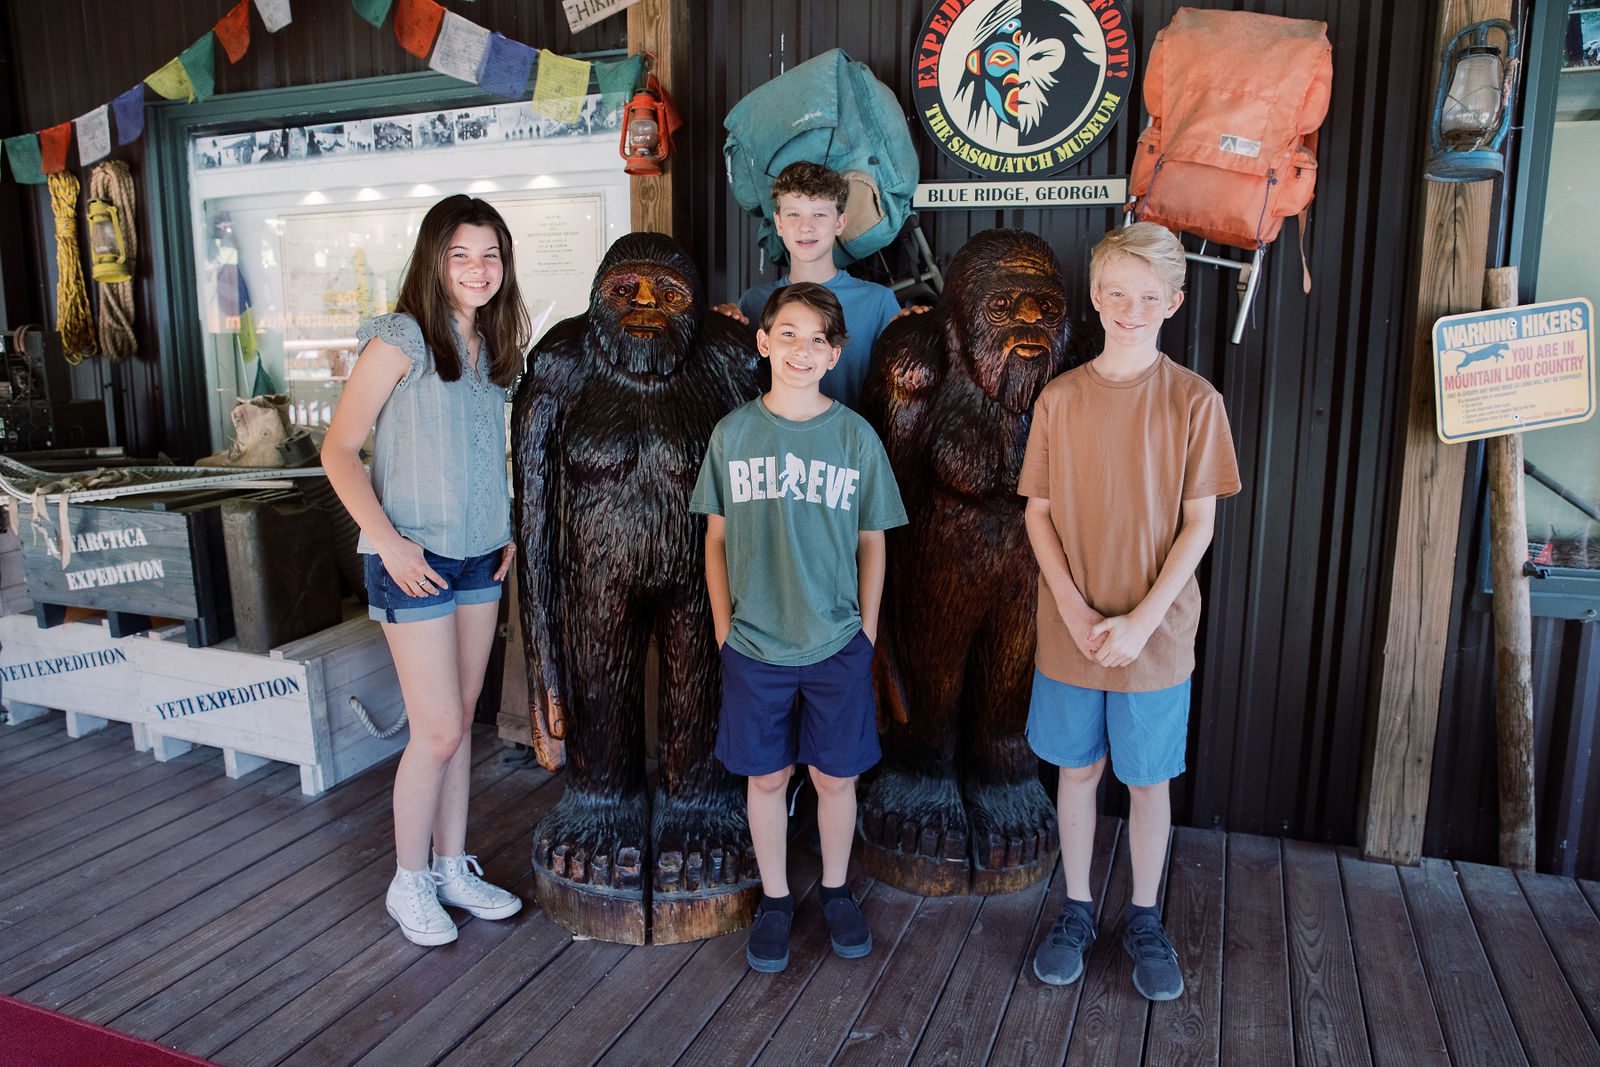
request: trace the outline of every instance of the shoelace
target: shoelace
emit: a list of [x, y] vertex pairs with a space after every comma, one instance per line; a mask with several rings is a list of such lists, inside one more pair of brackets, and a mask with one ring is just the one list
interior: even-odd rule
[[1080, 948], [1088, 943], [1092, 929], [1087, 919], [1074, 907], [1066, 911], [1053, 923], [1050, 934], [1050, 941], [1055, 944]]
[[417, 872], [417, 876], [414, 882], [407, 887], [410, 891], [406, 896], [406, 901], [419, 915], [424, 909], [423, 883], [430, 883], [428, 889], [436, 895], [438, 887], [442, 885], [445, 880], [443, 876], [437, 872], [430, 869]]
[[1129, 930], [1134, 948], [1139, 957], [1145, 959], [1165, 959], [1176, 955], [1163, 928], [1157, 924], [1141, 924]]
[[460, 858], [464, 867], [469, 867], [474, 875], [481, 877], [484, 872], [475, 855], [463, 854]]

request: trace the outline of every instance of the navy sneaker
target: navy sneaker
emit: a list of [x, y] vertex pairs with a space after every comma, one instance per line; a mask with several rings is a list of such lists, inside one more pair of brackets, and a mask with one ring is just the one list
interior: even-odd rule
[[1159, 919], [1154, 914], [1140, 914], [1127, 921], [1122, 944], [1134, 963], [1132, 978], [1133, 983], [1140, 994], [1152, 1001], [1170, 1001], [1181, 995], [1184, 985], [1176, 953]]
[[1038, 950], [1033, 961], [1034, 972], [1041, 981], [1053, 985], [1068, 985], [1078, 980], [1083, 974], [1086, 957], [1096, 938], [1092, 912], [1069, 900], [1064, 906]]
[[836, 955], [849, 959], [861, 958], [869, 954], [873, 945], [871, 933], [858, 906], [851, 896], [847, 893], [842, 896], [822, 901], [824, 916], [829, 930], [832, 948]]
[[759, 908], [749, 934], [746, 956], [748, 965], [755, 971], [763, 973], [779, 973], [786, 969], [789, 959], [789, 942], [793, 919], [792, 910], [769, 909], [764, 906]]

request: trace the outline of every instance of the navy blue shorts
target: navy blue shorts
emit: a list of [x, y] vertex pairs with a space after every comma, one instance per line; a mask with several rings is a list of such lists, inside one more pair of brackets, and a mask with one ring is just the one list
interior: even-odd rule
[[440, 556], [424, 548], [424, 560], [450, 587], [424, 596], [409, 596], [390, 576], [377, 553], [364, 555], [364, 575], [371, 619], [382, 622], [412, 622], [447, 616], [453, 613], [458, 605], [492, 603], [500, 599], [502, 583], [493, 579], [503, 552], [499, 549], [463, 560]]
[[824, 661], [804, 666], [779, 666], [755, 660], [724, 644], [721, 651], [723, 700], [715, 754], [732, 774], [747, 776], [772, 775], [800, 761], [834, 778], [851, 778], [873, 767], [881, 757], [876, 726], [876, 707], [871, 672], [873, 645], [861, 631], [844, 647]]

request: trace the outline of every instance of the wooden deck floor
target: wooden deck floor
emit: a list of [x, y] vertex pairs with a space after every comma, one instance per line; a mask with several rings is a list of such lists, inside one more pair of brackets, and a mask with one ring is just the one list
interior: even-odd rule
[[[230, 1065], [485, 1065], [1128, 1064], [1600, 1064], [1600, 885], [1436, 860], [1411, 870], [1363, 862], [1343, 849], [1182, 828], [1175, 833], [1165, 893], [1167, 923], [1182, 956], [1188, 990], [1179, 1001], [1151, 1007], [1132, 990], [1116, 923], [1129, 891], [1126, 843], [1115, 820], [1102, 820], [1096, 866], [1104, 929], [1083, 982], [1047, 988], [1031, 976], [1030, 952], [1062, 901], [1061, 882], [1001, 898], [919, 899], [862, 879], [856, 884], [878, 948], [864, 961], [832, 957], [815, 906], [802, 900], [788, 972], [764, 977], [746, 970], [742, 934], [691, 945], [635, 949], [572, 938], [531, 908], [507, 923], [465, 920], [455, 946], [427, 951], [404, 942], [384, 913], [382, 896], [391, 874], [386, 767], [307, 800], [292, 769], [270, 765], [237, 782], [224, 777], [220, 754], [202, 749], [163, 765], [133, 750], [126, 726], [71, 741], [55, 715], [0, 731], [0, 991]], [[545, 772], [508, 765], [503, 748], [482, 734], [473, 773], [474, 846], [491, 876], [526, 893], [531, 827], [561, 789]], [[797, 849], [795, 892], [812, 891], [819, 862]]]

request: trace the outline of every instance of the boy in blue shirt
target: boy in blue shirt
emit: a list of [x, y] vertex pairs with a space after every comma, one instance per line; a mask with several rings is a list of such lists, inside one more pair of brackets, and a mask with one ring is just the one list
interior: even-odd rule
[[835, 953], [855, 959], [871, 951], [871, 934], [845, 883], [856, 822], [855, 779], [880, 759], [871, 669], [885, 569], [885, 530], [908, 522], [883, 445], [863, 418], [821, 393], [823, 377], [839, 363], [846, 336], [840, 302], [822, 285], [801, 282], [775, 292], [762, 310], [756, 339], [761, 356], [771, 361], [772, 390], [732, 411], [714, 428], [689, 508], [707, 516], [706, 578], [723, 671], [723, 704], [715, 753], [732, 774], [748, 776], [748, 820], [764, 893], [747, 946], [747, 963], [758, 972], [777, 973], [786, 967], [794, 904], [786, 879], [787, 786], [796, 762], [806, 763], [818, 794], [818, 826], [823, 862], [820, 897]]
[[835, 242], [846, 226], [847, 179], [823, 165], [801, 161], [786, 166], [773, 181], [774, 226], [789, 256], [788, 274], [776, 281], [753, 285], [736, 304], [721, 304], [715, 309], [747, 323], [758, 319], [770, 295], [791, 283], [810, 282], [825, 286], [842, 306], [847, 334], [838, 366], [821, 382], [821, 393], [857, 411], [870, 356], [879, 333], [902, 312], [892, 291], [884, 286], [857, 278], [835, 267], [833, 255]]

